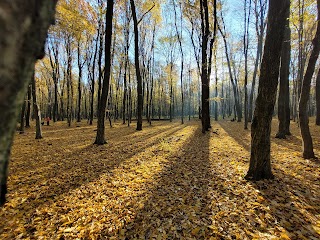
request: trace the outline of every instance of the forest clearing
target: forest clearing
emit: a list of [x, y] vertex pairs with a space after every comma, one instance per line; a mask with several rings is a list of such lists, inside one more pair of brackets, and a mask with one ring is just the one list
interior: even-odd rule
[[[118, 123], [106, 129], [107, 145], [93, 145], [96, 126], [88, 126], [85, 122], [75, 123], [70, 129], [63, 121], [43, 128], [44, 140], [34, 140], [34, 128], [27, 129], [25, 134], [16, 134], [12, 150], [12, 155], [9, 170], [8, 201], [0, 211], [0, 218], [5, 220], [0, 222], [0, 239], [7, 239], [256, 239], [320, 239], [320, 176], [319, 161], [309, 160], [301, 158], [301, 137], [296, 123], [291, 124], [292, 135], [285, 139], [275, 139], [277, 120], [273, 121], [271, 154], [273, 172], [276, 179], [253, 182], [248, 182], [243, 178], [249, 166], [250, 150], [250, 130], [243, 130], [243, 124], [224, 120], [213, 122], [211, 133], [201, 134], [201, 121], [192, 120], [183, 125], [179, 122], [153, 122], [151, 126], [146, 124], [142, 132]], [[314, 139], [314, 148], [316, 155], [320, 156], [320, 130], [311, 118], [310, 128]]]

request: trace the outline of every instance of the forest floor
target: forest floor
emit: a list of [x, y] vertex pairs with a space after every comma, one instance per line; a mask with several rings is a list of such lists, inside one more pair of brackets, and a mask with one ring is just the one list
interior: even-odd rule
[[[143, 131], [135, 132], [135, 126], [128, 127], [118, 123], [112, 128], [106, 127], [107, 144], [103, 146], [92, 145], [96, 134], [94, 126], [88, 126], [85, 121], [68, 128], [65, 123], [57, 123], [52, 126], [43, 126], [43, 140], [34, 140], [34, 128], [27, 130], [25, 134], [16, 134], [11, 156], [8, 192], [8, 201], [0, 211], [0, 239], [269, 239], [320, 239], [320, 161], [301, 159], [301, 139], [296, 123], [291, 123], [292, 135], [285, 140], [274, 139], [277, 121], [273, 120], [272, 143], [272, 166], [275, 179], [256, 182], [247, 182], [243, 178], [248, 168], [250, 152], [250, 130], [243, 130], [243, 124], [222, 120], [218, 122], [213, 121], [211, 133], [201, 134], [200, 121], [192, 121], [182, 125], [178, 122], [154, 122], [152, 126], [144, 125]], [[314, 141], [315, 153], [320, 157], [320, 127], [315, 127], [312, 120], [310, 124]]]

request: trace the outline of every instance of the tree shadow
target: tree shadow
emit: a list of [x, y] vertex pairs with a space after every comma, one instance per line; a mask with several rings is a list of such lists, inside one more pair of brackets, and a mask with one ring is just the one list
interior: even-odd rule
[[[147, 190], [146, 196], [150, 196], [146, 200], [143, 207], [137, 210], [135, 217], [132, 221], [125, 223], [123, 227], [125, 232], [126, 239], [152, 239], [153, 237], [173, 239], [181, 237], [193, 236], [198, 239], [202, 236], [208, 236], [207, 230], [207, 226], [211, 224], [210, 215], [211, 212], [209, 207], [210, 201], [208, 194], [208, 187], [209, 183], [214, 177], [210, 171], [209, 152], [209, 147], [210, 133], [202, 134], [199, 126], [193, 134], [176, 153], [169, 156], [169, 161], [161, 172], [155, 178], [156, 183]], [[103, 235], [108, 236], [107, 230]]]
[[[292, 165], [288, 166], [291, 163], [280, 163], [275, 159], [271, 157], [273, 172], [275, 176], [275, 180], [268, 180], [253, 182], [250, 184], [259, 191], [263, 198], [262, 203], [265, 207], [270, 209], [269, 215], [270, 213], [273, 217], [273, 221], [267, 220], [269, 225], [276, 229], [279, 226], [286, 230], [291, 239], [313, 238], [317, 239], [320, 238], [320, 234], [311, 226], [311, 220], [313, 217], [313, 224], [316, 224], [314, 218], [320, 214], [320, 187], [317, 183], [317, 179], [314, 179], [314, 173], [309, 173], [304, 171], [300, 179], [293, 176], [283, 170], [284, 168], [292, 169]], [[219, 122], [220, 126], [239, 144], [249, 152], [250, 150], [250, 144], [248, 144], [248, 134], [245, 130], [236, 131], [223, 122]], [[297, 149], [296, 145], [299, 141], [298, 137], [291, 136], [289, 140], [291, 143], [289, 148], [293, 150]], [[309, 162], [309, 168], [314, 171], [317, 171], [317, 167], [315, 162]], [[258, 208], [256, 210], [256, 215], [265, 218], [266, 212], [259, 212], [262, 210]], [[289, 147], [284, 143], [288, 143], [281, 140], [275, 142], [283, 144], [284, 147]], [[316, 181], [309, 181], [309, 186], [306, 182], [306, 179], [313, 179]], [[304, 161], [299, 164], [306, 164]], [[300, 147], [298, 151], [302, 151]]]
[[[75, 150], [72, 142], [70, 146], [65, 146], [68, 152], [59, 151], [59, 145], [63, 147], [63, 142], [55, 142], [55, 149], [47, 149], [45, 153], [41, 151], [42, 147], [48, 144], [44, 141], [34, 143], [40, 145], [38, 152], [26, 161], [22, 159], [16, 159], [12, 162], [10, 170], [9, 189], [8, 201], [5, 206], [12, 207], [10, 204], [14, 204], [15, 212], [23, 212], [23, 218], [21, 220], [27, 227], [36, 209], [44, 205], [49, 205], [57, 201], [74, 189], [78, 188], [83, 185], [96, 180], [102, 175], [110, 172], [124, 163], [132, 157], [159, 143], [164, 138], [171, 136], [185, 127], [185, 125], [175, 124], [161, 129], [149, 127], [152, 133], [152, 137], [150, 141], [150, 133], [134, 138], [129, 143], [128, 141], [135, 132], [134, 130], [128, 135], [124, 134], [111, 136], [108, 144], [101, 146], [93, 145], [91, 142], [80, 147]], [[5, 222], [0, 222], [0, 235], [5, 227]], [[34, 227], [30, 227], [30, 235], [34, 231]], [[83, 136], [84, 137], [74, 141], [80, 141], [89, 136]], [[31, 169], [26, 167], [31, 164]]]
[[[311, 185], [309, 186], [305, 184], [302, 179], [298, 179], [286, 173], [282, 170], [278, 168], [274, 168], [274, 173], [276, 176], [276, 180], [268, 180], [252, 182], [252, 186], [258, 190], [263, 198], [262, 204], [264, 204], [271, 211], [268, 213], [272, 215], [272, 219], [269, 219], [269, 223], [275, 228], [282, 227], [286, 232], [290, 239], [319, 239], [320, 235], [315, 228], [317, 223], [316, 216], [320, 214], [320, 190], [319, 186]], [[255, 210], [257, 215], [266, 214]]]

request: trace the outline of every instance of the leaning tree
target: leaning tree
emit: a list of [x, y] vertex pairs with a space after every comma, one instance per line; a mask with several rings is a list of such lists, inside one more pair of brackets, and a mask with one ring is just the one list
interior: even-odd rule
[[0, 205], [3, 205], [5, 201], [5, 195], [7, 191], [7, 181], [8, 167], [10, 152], [19, 111], [31, 79], [36, 60], [44, 57], [44, 46], [49, 26], [54, 22], [55, 6], [58, 0], [14, 0], [10, 1], [0, 1], [0, 17], [0, 50], [1, 54], [0, 63], [0, 153]]

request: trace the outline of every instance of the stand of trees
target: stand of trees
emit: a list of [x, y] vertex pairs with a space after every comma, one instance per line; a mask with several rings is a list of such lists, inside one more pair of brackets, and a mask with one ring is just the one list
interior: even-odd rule
[[[13, 5], [0, 5], [9, 14], [21, 14], [32, 19], [32, 23], [17, 32], [7, 26], [18, 24], [13, 18], [3, 19], [5, 28], [1, 31], [1, 51], [5, 59], [9, 54], [13, 60], [2, 64], [1, 111], [0, 132], [9, 132], [0, 141], [2, 155], [0, 165], [1, 203], [4, 200], [9, 152], [16, 123], [20, 119], [20, 132], [30, 125], [30, 119], [36, 119], [36, 138], [42, 138], [40, 120], [48, 117], [55, 122], [67, 120], [68, 125], [84, 120], [91, 124], [98, 118], [95, 144], [106, 144], [105, 129], [105, 117], [109, 120], [110, 126], [117, 121], [130, 125], [133, 120], [137, 122], [136, 130], [142, 130], [144, 118], [150, 125], [155, 120], [171, 120], [179, 117], [183, 125], [185, 115], [201, 119], [203, 134], [210, 129], [210, 116], [241, 122], [244, 117], [244, 128], [247, 129], [251, 120], [252, 142], [250, 167], [246, 178], [256, 180], [272, 177], [270, 158], [270, 129], [272, 117], [278, 112], [279, 130], [276, 137], [285, 139], [290, 133], [290, 119], [300, 124], [303, 141], [303, 158], [314, 158], [312, 140], [308, 126], [309, 116], [316, 116], [316, 125], [320, 124], [319, 69], [316, 64], [320, 50], [319, 37], [319, 1], [299, 0], [289, 1], [246, 0], [238, 3], [239, 12], [242, 12], [243, 31], [240, 37], [233, 34], [230, 23], [232, 19], [224, 2], [216, 0], [210, 1], [205, 0], [180, 2], [176, 0], [165, 2], [159, 0], [151, 1], [115, 1], [60, 0], [56, 9], [56, 24], [49, 29], [47, 43], [43, 44], [57, 1], [25, 1], [21, 6], [31, 6], [36, 12], [46, 8], [46, 15], [34, 15], [23, 8], [17, 13]], [[42, 48], [47, 55], [36, 64], [34, 75], [32, 70], [36, 59], [42, 57]], [[17, 74], [13, 76], [6, 71], [13, 64]], [[23, 44], [19, 44], [13, 35], [21, 37]], [[160, 11], [165, 3], [167, 12]]]

